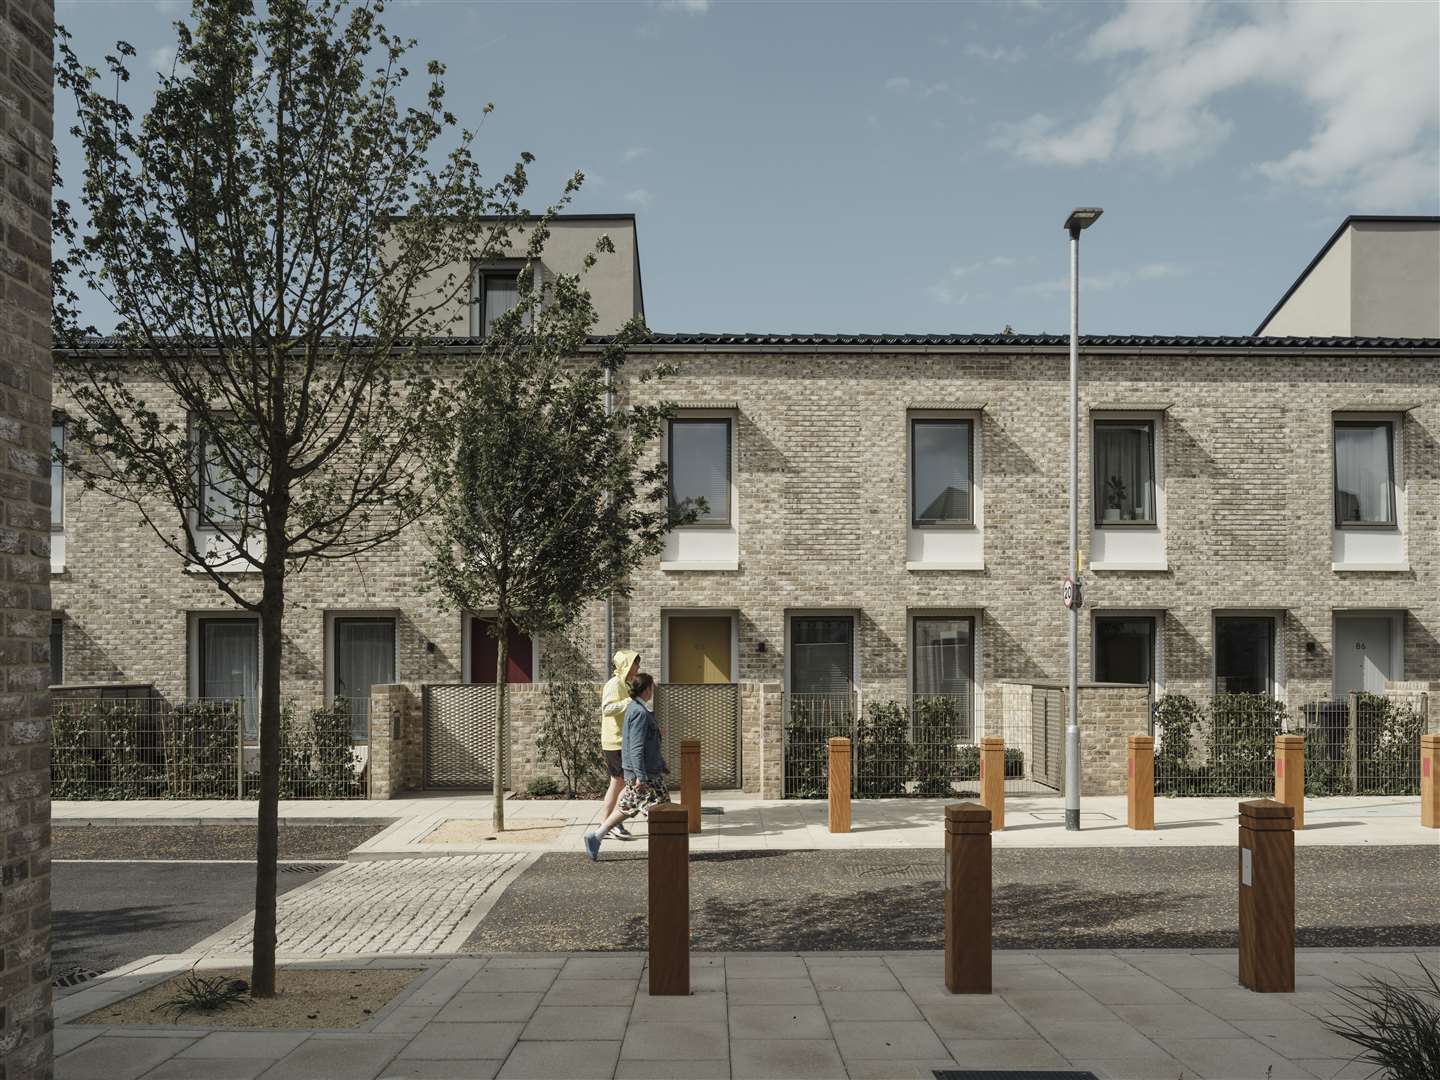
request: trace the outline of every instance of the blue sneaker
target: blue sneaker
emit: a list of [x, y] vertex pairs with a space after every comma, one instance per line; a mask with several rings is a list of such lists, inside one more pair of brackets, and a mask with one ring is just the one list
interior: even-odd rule
[[592, 862], [597, 861], [601, 843], [599, 836], [593, 831], [586, 833], [584, 837], [584, 845], [589, 858]]

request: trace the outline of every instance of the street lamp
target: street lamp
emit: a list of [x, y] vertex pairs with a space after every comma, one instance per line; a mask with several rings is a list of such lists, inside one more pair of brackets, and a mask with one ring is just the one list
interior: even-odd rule
[[1068, 682], [1065, 774], [1065, 822], [1067, 831], [1080, 830], [1081, 747], [1078, 714], [1078, 616], [1084, 598], [1081, 590], [1078, 533], [1078, 488], [1079, 284], [1079, 240], [1081, 231], [1095, 223], [1104, 211], [1100, 207], [1073, 209], [1064, 223], [1070, 237], [1070, 337], [1069, 438], [1070, 465], [1069, 506], [1069, 555], [1066, 596], [1069, 628]]

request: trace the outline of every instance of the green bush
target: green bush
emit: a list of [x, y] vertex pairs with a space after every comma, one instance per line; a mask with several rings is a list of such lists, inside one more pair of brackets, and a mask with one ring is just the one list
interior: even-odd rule
[[908, 718], [904, 707], [893, 701], [884, 702], [870, 701], [867, 705], [857, 727], [853, 751], [857, 795], [861, 797], [888, 797], [904, 795], [907, 769]]
[[788, 700], [785, 730], [785, 798], [822, 798], [828, 796], [828, 739], [832, 737], [854, 737], [852, 713], [848, 705], [840, 705], [835, 695], [797, 695]]
[[1380, 695], [1360, 694], [1356, 696], [1355, 730], [1357, 743], [1357, 795], [1403, 795], [1420, 794], [1419, 738], [1424, 732], [1424, 718], [1413, 710], [1408, 703]]
[[[545, 775], [533, 777], [528, 783], [526, 790], [529, 795], [535, 797], [541, 797], [557, 795], [563, 791], [562, 785], [552, 776]], [[572, 798], [574, 794], [572, 790], [570, 794]]]
[[1339, 988], [1338, 996], [1353, 1011], [1348, 1015], [1331, 1015], [1323, 1021], [1329, 1030], [1361, 1048], [1358, 1058], [1388, 1080], [1432, 1080], [1440, 1075], [1440, 977], [1424, 963], [1420, 962], [1421, 978], [1413, 983], [1367, 977], [1363, 986]]
[[915, 785], [915, 794], [934, 797], [950, 795], [957, 779], [961, 752], [961, 742], [967, 735], [967, 724], [957, 701], [950, 696], [917, 697], [913, 702], [914, 720], [914, 741], [911, 772]]
[[553, 682], [547, 690], [548, 706], [537, 731], [537, 749], [543, 759], [556, 765], [564, 780], [564, 788], [573, 799], [578, 791], [603, 789], [607, 782], [599, 735], [600, 701], [593, 685], [576, 681]]

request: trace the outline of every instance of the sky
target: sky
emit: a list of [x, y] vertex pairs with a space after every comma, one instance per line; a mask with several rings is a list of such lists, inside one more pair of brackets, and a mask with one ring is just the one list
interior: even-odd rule
[[[1250, 334], [1348, 213], [1440, 214], [1440, 3], [1178, 2], [845, 3], [726, 0], [592, 0], [584, 4], [403, 0], [389, 4], [384, 22], [418, 41], [414, 56], [446, 63], [450, 108], [471, 127], [493, 101], [480, 133], [479, 157], [498, 176], [524, 149], [536, 154], [531, 194], [541, 206], [577, 168], [587, 179], [571, 210], [637, 214], [647, 321], [655, 331], [939, 333], [1066, 332], [1068, 324], [1066, 213], [1074, 206], [1103, 206], [1105, 215], [1081, 240], [1083, 333]], [[173, 0], [58, 0], [57, 13], [79, 55], [97, 64], [118, 38], [137, 47], [137, 68], [169, 70], [177, 20], [190, 8]], [[71, 112], [59, 98], [56, 124], [62, 176], [78, 172]], [[141, 70], [124, 92], [141, 111], [154, 82]], [[93, 301], [86, 317], [103, 331], [115, 318]]]

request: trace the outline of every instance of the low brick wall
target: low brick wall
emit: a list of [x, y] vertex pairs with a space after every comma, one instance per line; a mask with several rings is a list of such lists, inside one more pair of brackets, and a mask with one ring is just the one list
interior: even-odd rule
[[[1078, 685], [1082, 759], [1082, 796], [1125, 795], [1128, 775], [1128, 736], [1150, 733], [1150, 688], [1143, 685], [1092, 683]], [[1007, 736], [1007, 745], [1018, 745], [1026, 752], [1027, 770], [1039, 767], [1037, 733], [1040, 723], [1038, 710], [1044, 709], [1045, 719], [1058, 714], [1063, 742], [1064, 719], [1068, 713], [1068, 687], [1056, 680], [1002, 683], [1000, 697], [1004, 727], [997, 731], [987, 716], [987, 734]], [[1020, 732], [1018, 740], [1006, 734]]]

